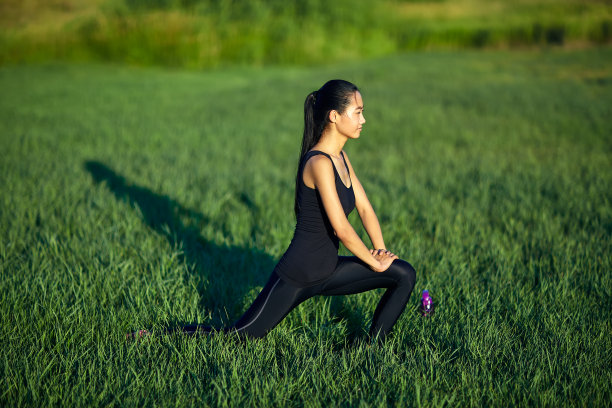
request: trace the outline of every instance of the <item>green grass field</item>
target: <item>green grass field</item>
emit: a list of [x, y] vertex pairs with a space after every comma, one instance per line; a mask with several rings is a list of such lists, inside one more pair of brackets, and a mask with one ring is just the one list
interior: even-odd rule
[[[610, 406], [612, 377], [611, 302], [612, 278], [612, 49], [578, 51], [416, 53], [348, 65], [313, 68], [235, 69], [203, 73], [93, 65], [7, 66], [0, 68], [0, 191], [0, 337], [1, 373], [0, 406], [192, 406], [390, 406], [496, 406], [519, 405], [562, 406]], [[360, 140], [348, 142], [346, 149], [378, 214], [388, 247], [416, 266], [416, 291], [387, 344], [370, 347], [365, 334], [381, 291], [306, 301], [263, 340], [242, 342], [231, 336], [195, 338], [153, 336], [136, 343], [125, 342], [125, 332], [141, 328], [158, 329], [190, 322], [229, 324], [251, 303], [290, 241], [293, 230], [293, 185], [302, 128], [302, 105], [306, 94], [334, 76], [352, 80], [362, 88], [367, 122]], [[438, 305], [433, 319], [423, 319], [417, 314], [418, 294], [427, 287]]]

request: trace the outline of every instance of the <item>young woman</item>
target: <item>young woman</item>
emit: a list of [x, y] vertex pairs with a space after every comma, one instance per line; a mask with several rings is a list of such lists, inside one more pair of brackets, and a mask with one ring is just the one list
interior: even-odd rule
[[[296, 179], [295, 208], [297, 222], [291, 243], [271, 274], [270, 278], [252, 305], [234, 325], [222, 330], [256, 338], [263, 337], [271, 330], [297, 305], [316, 295], [349, 295], [377, 288], [387, 288], [375, 311], [369, 335], [384, 337], [389, 333], [408, 302], [415, 283], [416, 275], [412, 266], [386, 249], [378, 219], [354, 170], [343, 148], [348, 140], [359, 138], [364, 122], [362, 95], [354, 84], [341, 80], [332, 80], [307, 96], [304, 109], [304, 133]], [[347, 216], [355, 207], [375, 249], [368, 249], [348, 221]], [[207, 333], [215, 330], [202, 325], [191, 325], [178, 329], [188, 333]], [[354, 256], [338, 256], [339, 240]], [[146, 335], [145, 330], [128, 335], [132, 337]]]

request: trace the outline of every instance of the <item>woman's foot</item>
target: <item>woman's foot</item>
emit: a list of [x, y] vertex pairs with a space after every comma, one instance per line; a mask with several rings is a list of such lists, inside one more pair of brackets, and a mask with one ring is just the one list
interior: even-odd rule
[[126, 334], [126, 339], [129, 340], [136, 340], [141, 339], [150, 335], [150, 334], [146, 329], [142, 329], [137, 331], [129, 333]]

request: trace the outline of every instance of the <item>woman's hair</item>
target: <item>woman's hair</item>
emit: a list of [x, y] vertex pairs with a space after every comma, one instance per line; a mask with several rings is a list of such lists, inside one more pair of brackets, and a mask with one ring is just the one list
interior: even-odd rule
[[354, 93], [360, 90], [355, 85], [347, 81], [341, 80], [330, 80], [323, 85], [320, 89], [309, 94], [306, 98], [304, 106], [304, 130], [300, 155], [298, 163], [298, 169], [296, 177], [296, 185], [294, 211], [297, 217], [299, 209], [298, 198], [297, 194], [300, 180], [300, 165], [304, 156], [320, 139], [323, 131], [329, 122], [329, 114], [333, 109], [342, 114], [350, 104], [353, 99]]

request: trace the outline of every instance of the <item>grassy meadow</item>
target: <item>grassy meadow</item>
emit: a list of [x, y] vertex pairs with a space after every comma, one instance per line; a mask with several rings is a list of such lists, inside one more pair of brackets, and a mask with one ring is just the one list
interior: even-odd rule
[[0, 64], [48, 61], [109, 61], [141, 66], [159, 65], [195, 69], [241, 65], [252, 66], [318, 64], [384, 56], [410, 50], [431, 49], [589, 47], [612, 43], [612, 9], [610, 0], [390, 0], [372, 2], [367, 0], [296, 0], [288, 2], [283, 0], [0, 0]]
[[[612, 375], [612, 259], [612, 49], [587, 50], [447, 52], [412, 53], [350, 64], [305, 68], [236, 68], [203, 72], [88, 64], [13, 65], [0, 68], [0, 192], [0, 406], [516, 406], [610, 406]], [[155, 330], [196, 321], [220, 326], [236, 320], [255, 297], [291, 240], [294, 226], [293, 189], [302, 125], [302, 105], [306, 94], [334, 76], [352, 80], [362, 88], [367, 122], [359, 140], [349, 142], [345, 148], [378, 214], [388, 247], [417, 268], [416, 291], [385, 345], [370, 345], [365, 335], [381, 290], [345, 297], [310, 299], [295, 310], [263, 340], [242, 342], [231, 336], [192, 338], [162, 335], [126, 343], [125, 332], [143, 328]], [[421, 319], [416, 308], [421, 290], [429, 288], [438, 309], [432, 319]]]

